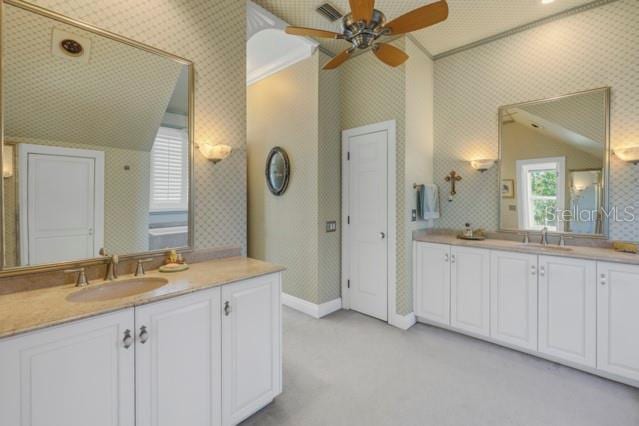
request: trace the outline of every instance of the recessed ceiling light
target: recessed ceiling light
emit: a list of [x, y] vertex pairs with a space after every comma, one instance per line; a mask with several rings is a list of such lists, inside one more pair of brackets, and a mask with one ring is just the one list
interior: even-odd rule
[[556, 0], [542, 0], [542, 4], [549, 4], [554, 2]]

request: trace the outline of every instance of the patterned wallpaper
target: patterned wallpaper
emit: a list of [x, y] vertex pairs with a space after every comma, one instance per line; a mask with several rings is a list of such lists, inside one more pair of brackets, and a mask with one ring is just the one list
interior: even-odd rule
[[35, 4], [191, 60], [195, 65], [195, 141], [230, 144], [234, 150], [231, 156], [215, 166], [196, 151], [194, 160], [195, 224], [194, 244], [196, 248], [239, 246], [246, 252], [246, 120], [245, 57], [246, 41], [243, 29], [246, 25], [245, 2], [235, 0], [193, 0], [185, 1], [165, 0], [32, 0]]
[[[552, 22], [436, 61], [435, 66], [435, 141], [434, 180], [444, 188], [443, 177], [454, 169], [462, 175], [454, 201], [442, 204], [442, 217], [435, 225], [444, 228], [461, 228], [466, 221], [493, 231], [498, 227], [498, 166], [482, 174], [471, 169], [467, 161], [478, 158], [498, 158], [498, 128], [497, 111], [499, 106], [561, 95], [606, 86], [611, 86], [611, 147], [636, 144], [639, 139], [639, 86], [637, 82], [639, 34], [639, 3], [635, 0], [620, 0], [615, 2]], [[622, 162], [613, 155], [611, 162], [610, 196], [612, 205], [620, 209], [627, 207], [639, 208], [639, 168]], [[626, 223], [611, 223], [611, 238], [639, 242], [639, 227], [636, 222]]]
[[[384, 121], [395, 119], [397, 128], [396, 171], [397, 180], [396, 197], [397, 220], [396, 227], [396, 309], [399, 314], [406, 314], [412, 311], [412, 288], [409, 271], [402, 265], [407, 265], [406, 257], [411, 255], [410, 245], [407, 248], [406, 239], [407, 225], [405, 215], [405, 193], [404, 189], [405, 163], [405, 77], [404, 66], [396, 68], [389, 67], [380, 62], [374, 55], [368, 53], [348, 61], [341, 67], [342, 77], [342, 129], [349, 129]], [[404, 48], [405, 40], [401, 38], [392, 44], [400, 48]]]
[[[331, 220], [339, 221], [341, 213], [340, 170], [341, 161], [340, 102], [340, 72], [321, 71], [319, 66], [331, 59], [323, 53], [317, 53], [311, 57], [248, 87], [248, 164], [249, 186], [249, 256], [286, 265], [288, 269], [283, 276], [283, 292], [316, 304], [320, 304], [339, 298], [341, 289], [340, 266], [340, 232], [325, 233], [325, 222]], [[291, 162], [291, 178], [287, 191], [277, 198], [267, 190], [264, 180], [264, 162], [269, 150], [275, 146], [282, 146], [287, 152]]]
[[[83, 30], [13, 6], [5, 6], [3, 31], [3, 84], [5, 108], [5, 132], [7, 136], [61, 141], [144, 151], [149, 152], [181, 71], [183, 64]], [[85, 63], [78, 59], [56, 56], [52, 52], [52, 34], [55, 28], [91, 41], [85, 44], [89, 60]]]

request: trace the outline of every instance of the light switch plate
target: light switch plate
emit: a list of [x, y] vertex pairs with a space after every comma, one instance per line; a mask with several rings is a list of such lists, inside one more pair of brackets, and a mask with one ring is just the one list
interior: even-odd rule
[[337, 226], [336, 221], [327, 221], [326, 224], [326, 232], [328, 233], [332, 232], [336, 232]]
[[412, 213], [411, 218], [412, 222], [416, 222], [417, 220], [417, 213], [416, 209], [412, 209]]

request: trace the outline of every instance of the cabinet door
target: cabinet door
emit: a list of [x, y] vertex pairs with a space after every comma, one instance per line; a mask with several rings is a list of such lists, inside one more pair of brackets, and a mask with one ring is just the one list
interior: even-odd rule
[[460, 247], [451, 247], [451, 326], [486, 336], [490, 336], [490, 250]]
[[[132, 335], [134, 326], [133, 309], [127, 309], [117, 312], [4, 339], [0, 343], [0, 424], [10, 426], [134, 426], [134, 348]], [[132, 336], [124, 342], [125, 335]]]
[[596, 263], [591, 261], [545, 256], [539, 256], [539, 351], [543, 353], [588, 366], [596, 367]]
[[273, 274], [225, 286], [222, 290], [222, 379], [223, 387], [222, 395], [223, 425], [235, 425], [272, 401], [281, 391], [281, 323], [280, 274]]
[[639, 266], [635, 266], [600, 262], [597, 266], [598, 272], [597, 298], [598, 302], [598, 340], [598, 368], [605, 371], [639, 381]]
[[136, 426], [188, 425], [193, 426], [212, 426], [221, 424], [221, 331], [220, 288], [216, 288], [137, 307], [135, 312], [136, 336]]
[[499, 341], [531, 350], [537, 350], [537, 255], [492, 251], [491, 256], [491, 337]]
[[417, 242], [414, 245], [414, 274], [414, 307], [416, 316], [435, 322], [450, 325], [450, 246], [446, 245]]

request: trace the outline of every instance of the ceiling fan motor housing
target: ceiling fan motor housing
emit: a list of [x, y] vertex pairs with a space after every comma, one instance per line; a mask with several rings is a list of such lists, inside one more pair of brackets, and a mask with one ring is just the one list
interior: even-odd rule
[[355, 21], [350, 13], [345, 16], [342, 21], [342, 27], [345, 39], [353, 44], [354, 47], [361, 49], [366, 49], [372, 46], [375, 40], [386, 33], [387, 31], [384, 27], [386, 20], [385, 15], [380, 11], [374, 8], [372, 20], [368, 22], [362, 21]]

